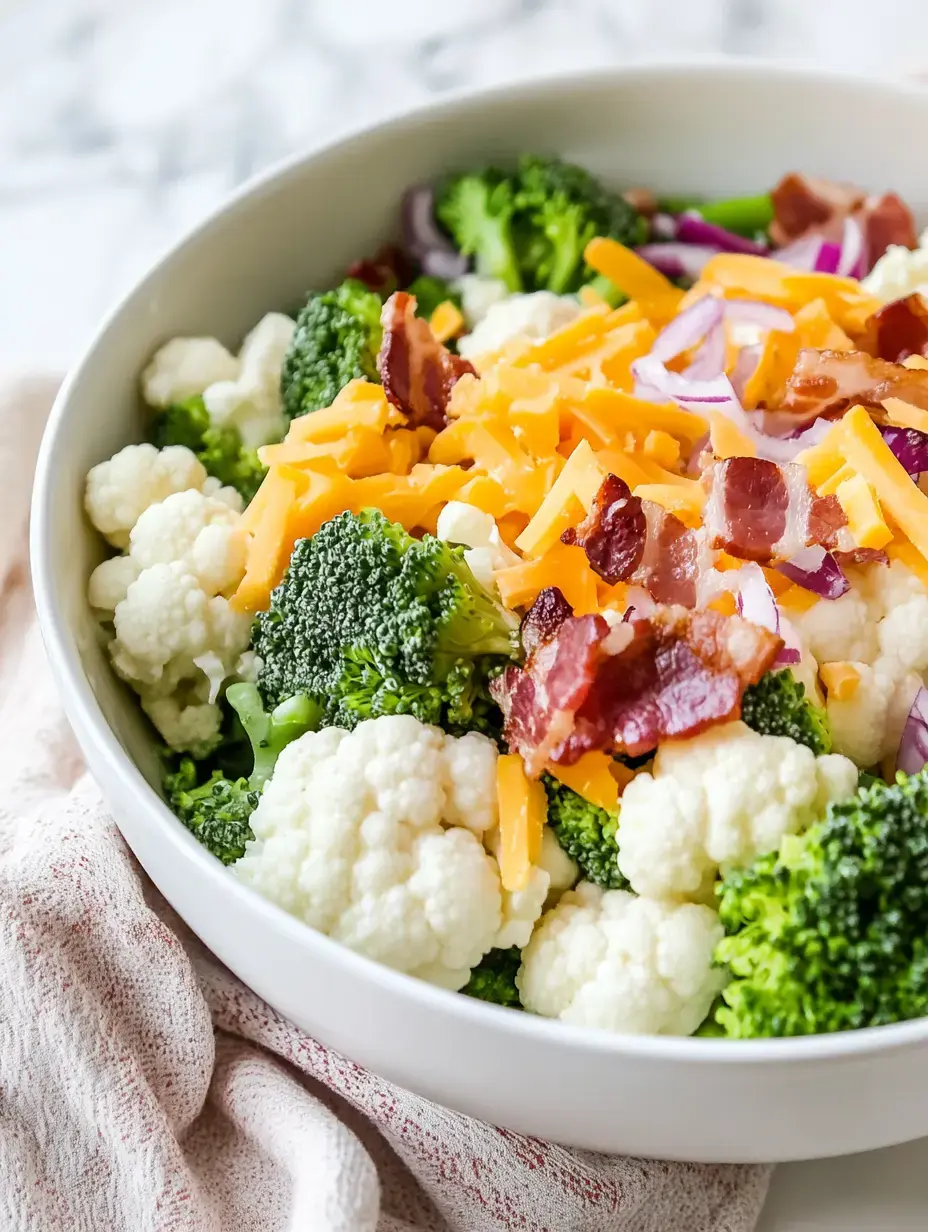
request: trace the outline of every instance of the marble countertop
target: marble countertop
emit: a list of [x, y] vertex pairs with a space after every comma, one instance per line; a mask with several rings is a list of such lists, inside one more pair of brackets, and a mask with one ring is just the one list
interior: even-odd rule
[[280, 157], [361, 121], [460, 88], [561, 70], [684, 53], [762, 54], [883, 72], [909, 72], [919, 40], [928, 49], [928, 7], [920, 0], [883, 0], [878, 29], [864, 0], [443, 0], [125, 0], [0, 0], [0, 363], [63, 366], [75, 356], [108, 305], [170, 244], [243, 180]]

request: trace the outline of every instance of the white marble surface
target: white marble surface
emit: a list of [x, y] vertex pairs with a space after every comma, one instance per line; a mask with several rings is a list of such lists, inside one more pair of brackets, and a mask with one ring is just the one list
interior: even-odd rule
[[[0, 0], [0, 362], [63, 368], [77, 353], [105, 309], [157, 255], [247, 177], [280, 157], [364, 120], [455, 89], [559, 70], [676, 53], [759, 54], [890, 74], [928, 68], [928, 2], [922, 0], [726, 0], [341, 0]], [[761, 1232], [913, 1232], [928, 1225], [928, 1145], [918, 1145], [847, 1161], [787, 1167], [778, 1171]]]
[[761, 54], [882, 71], [907, 71], [916, 64], [919, 42], [928, 63], [928, 7], [923, 0], [880, 0], [878, 23], [870, 0], [432, 0], [0, 0], [0, 362], [65, 364], [75, 355], [104, 310], [167, 245], [211, 209], [233, 186], [279, 157], [365, 119], [454, 89], [558, 70], [675, 53]]

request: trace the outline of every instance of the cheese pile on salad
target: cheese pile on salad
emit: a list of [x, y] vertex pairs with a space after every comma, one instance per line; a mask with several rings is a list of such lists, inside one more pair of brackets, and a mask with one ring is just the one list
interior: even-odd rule
[[410, 190], [403, 203], [403, 242], [357, 262], [337, 288], [312, 293], [295, 313], [269, 312], [233, 353], [214, 337], [174, 337], [155, 354], [140, 378], [152, 433], [90, 470], [86, 514], [114, 551], [90, 576], [89, 591], [116, 672], [135, 691], [164, 751], [165, 794], [180, 821], [243, 882], [316, 930], [395, 970], [511, 1008], [616, 1032], [747, 1037], [809, 1034], [884, 1024], [928, 1014], [928, 300], [928, 255], [900, 198], [790, 174], [769, 194], [724, 202], [658, 201], [642, 189], [620, 195], [570, 163], [526, 155], [514, 170], [479, 169]]

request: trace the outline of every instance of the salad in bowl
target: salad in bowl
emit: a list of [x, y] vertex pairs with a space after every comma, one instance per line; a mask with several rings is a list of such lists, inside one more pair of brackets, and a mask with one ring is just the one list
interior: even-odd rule
[[901, 198], [791, 173], [758, 196], [715, 202], [657, 200], [645, 187], [621, 193], [558, 157], [526, 155], [508, 168], [473, 168], [409, 190], [401, 204], [402, 242], [356, 260], [340, 283], [264, 315], [234, 353], [214, 337], [173, 337], [139, 374], [150, 436], [91, 468], [86, 480], [85, 514], [113, 552], [90, 575], [87, 592], [114, 670], [136, 694], [162, 751], [165, 796], [179, 819], [238, 879], [312, 928], [382, 964], [455, 991], [548, 1018], [622, 1033], [759, 1037], [816, 1034], [902, 1021], [928, 1013], [928, 487], [928, 253]]

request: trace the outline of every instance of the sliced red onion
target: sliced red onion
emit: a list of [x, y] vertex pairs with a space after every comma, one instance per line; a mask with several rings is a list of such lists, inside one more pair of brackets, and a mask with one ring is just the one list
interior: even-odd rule
[[425, 273], [446, 279], [459, 277], [468, 270], [469, 260], [456, 250], [450, 240], [439, 228], [434, 218], [434, 190], [429, 185], [418, 185], [407, 190], [402, 200], [401, 217], [404, 244], [410, 255], [418, 261]]
[[780, 618], [773, 592], [768, 583], [760, 566], [752, 562], [742, 566], [737, 572], [738, 587], [737, 600], [737, 611], [745, 620], [779, 634]]
[[828, 241], [823, 241], [820, 246], [818, 255], [813, 268], [815, 272], [831, 274], [836, 274], [840, 263], [842, 254], [841, 245]]
[[879, 430], [885, 442], [896, 458], [908, 473], [915, 477], [928, 470], [928, 434], [917, 429], [890, 425], [881, 425]]
[[724, 313], [723, 303], [720, 299], [710, 296], [705, 296], [689, 306], [672, 319], [659, 333], [651, 348], [650, 355], [665, 363], [694, 346], [722, 322]]
[[817, 544], [800, 550], [790, 560], [782, 562], [776, 567], [785, 577], [823, 599], [834, 600], [840, 597], [850, 589], [850, 583], [833, 555]]
[[674, 241], [640, 245], [635, 252], [670, 279], [683, 278], [697, 280], [707, 263], [722, 250], [715, 246], [695, 245]]
[[795, 322], [791, 314], [785, 309], [760, 301], [736, 298], [723, 301], [726, 321], [736, 324], [749, 324], [765, 330], [789, 333], [795, 331]]
[[715, 224], [708, 222], [696, 211], [688, 211], [675, 217], [677, 239], [686, 243], [712, 246], [724, 252], [764, 256], [768, 255], [769, 250], [765, 245], [735, 233]]
[[850, 216], [845, 221], [842, 239], [840, 259], [835, 272], [841, 276], [856, 278], [863, 278], [865, 271], [865, 249], [863, 229], [857, 219]]
[[761, 357], [762, 349], [761, 343], [745, 346], [739, 350], [738, 355], [730, 375], [731, 384], [739, 400], [743, 402], [744, 395], [747, 384], [756, 369]]
[[790, 622], [780, 614], [779, 623], [779, 634], [784, 643], [775, 660], [774, 667], [784, 667], [798, 665], [802, 659], [802, 651], [798, 634]]
[[792, 461], [799, 452], [821, 437], [816, 425], [792, 439], [770, 437], [758, 429], [748, 414], [744, 411], [728, 377], [724, 375], [704, 380], [693, 380], [688, 375], [671, 372], [658, 360], [649, 354], [632, 362], [631, 371], [636, 382], [635, 395], [653, 401], [672, 400], [683, 409], [698, 413], [716, 411], [730, 419], [741, 432], [753, 442], [758, 457], [779, 463]]
[[928, 689], [921, 687], [915, 697], [904, 727], [896, 759], [897, 768], [908, 774], [915, 774], [923, 770], [928, 760]]
[[702, 462], [702, 455], [709, 445], [710, 439], [708, 433], [700, 437], [693, 446], [685, 472], [687, 476], [698, 478], [701, 474], [703, 469]]
[[684, 371], [684, 375], [690, 379], [700, 380], [715, 378], [724, 372], [726, 353], [726, 336], [724, 324], [721, 320], [709, 330], [700, 346], [695, 353], [691, 362]]
[[788, 265], [794, 269], [811, 272], [815, 270], [817, 261], [823, 242], [818, 236], [806, 236], [769, 254], [774, 260]]

